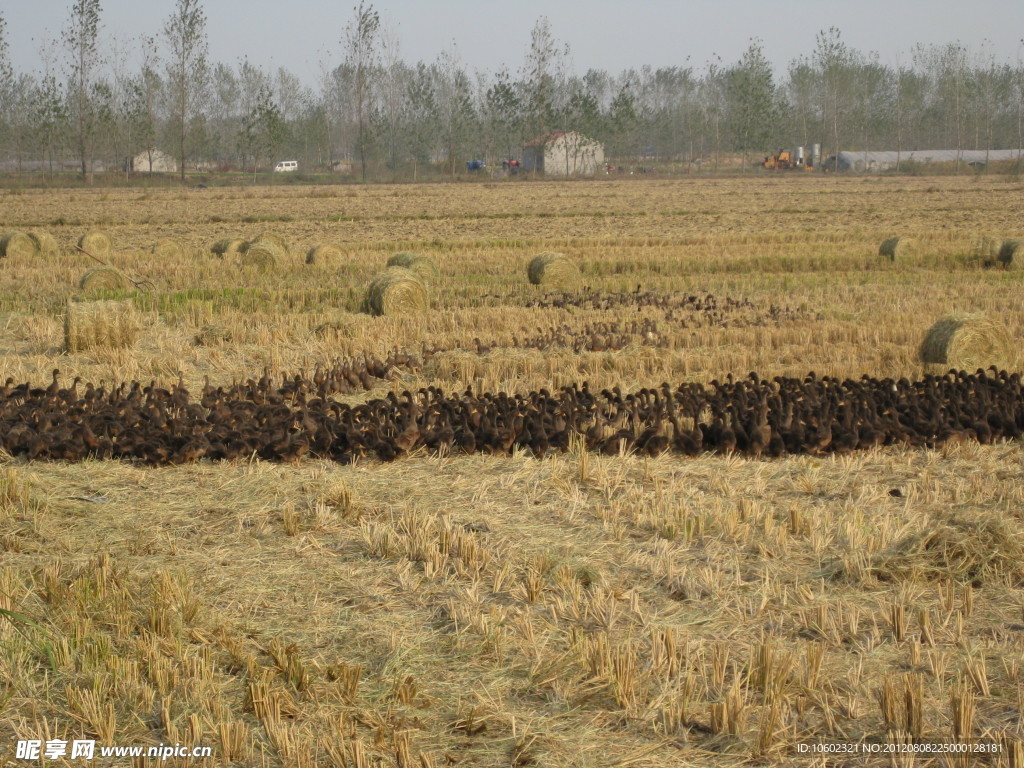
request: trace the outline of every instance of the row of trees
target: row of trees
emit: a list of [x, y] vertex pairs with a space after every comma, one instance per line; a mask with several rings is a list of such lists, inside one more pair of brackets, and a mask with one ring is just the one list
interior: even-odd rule
[[604, 142], [607, 156], [622, 162], [672, 161], [689, 166], [718, 163], [723, 153], [742, 154], [746, 164], [776, 146], [822, 143], [827, 155], [843, 149], [1014, 148], [1024, 147], [1024, 65], [1001, 60], [987, 47], [973, 52], [959, 43], [919, 45], [895, 65], [883, 64], [878, 55], [849, 48], [836, 28], [819, 32], [813, 52], [792, 61], [784, 73], [773, 70], [758, 40], [753, 40], [738, 61], [633, 69], [615, 74], [593, 69], [580, 76], [569, 70], [569, 48], [557, 41], [545, 17], [535, 23], [523, 64], [517, 71], [470, 72], [453, 46], [431, 62], [406, 63], [401, 57], [397, 41], [372, 6], [360, 3], [339, 39], [340, 62], [323, 65], [319, 84], [307, 85], [283, 68], [271, 72], [246, 59], [231, 64], [209, 61], [205, 17], [200, 0], [179, 0], [157, 36], [139, 39], [136, 55], [104, 55], [101, 0], [73, 0], [61, 37], [44, 50], [39, 72], [15, 72], [9, 62], [6, 24], [0, 12], [0, 159], [16, 166], [58, 168], [72, 157], [83, 176], [100, 160], [108, 170], [139, 152], [159, 147], [174, 153], [181, 167], [254, 168], [285, 156], [298, 159], [303, 168], [329, 167], [339, 162], [364, 178], [420, 174], [427, 169], [455, 174], [469, 158], [495, 163], [518, 156], [522, 143], [555, 130], [576, 130]]

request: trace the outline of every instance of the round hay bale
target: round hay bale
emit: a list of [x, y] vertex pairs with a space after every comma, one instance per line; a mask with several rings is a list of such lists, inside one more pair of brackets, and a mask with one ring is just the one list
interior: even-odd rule
[[250, 242], [265, 242], [269, 241], [274, 243], [278, 248], [286, 254], [290, 251], [290, 246], [287, 240], [278, 233], [271, 231], [266, 231]]
[[81, 237], [78, 242], [78, 246], [93, 256], [101, 258], [109, 256], [112, 246], [111, 238], [105, 233], [99, 230], [92, 230]]
[[335, 265], [342, 257], [344, 253], [343, 249], [338, 245], [331, 243], [322, 243], [309, 249], [306, 258], [306, 264], [315, 265], [328, 266]]
[[1012, 265], [1016, 257], [1020, 256], [1024, 256], [1024, 239], [1005, 239], [1002, 243], [998, 255], [998, 259], [1006, 268]]
[[79, 289], [84, 292], [94, 293], [104, 291], [121, 291], [128, 290], [131, 284], [126, 275], [116, 268], [108, 266], [101, 266], [88, 270], [79, 281]]
[[97, 347], [129, 347], [135, 343], [140, 329], [139, 317], [132, 302], [126, 301], [69, 301], [66, 308], [64, 323], [64, 341], [65, 350], [70, 353]]
[[421, 278], [413, 271], [400, 267], [392, 267], [376, 275], [370, 283], [366, 298], [366, 308], [371, 314], [380, 315], [407, 314], [426, 310], [429, 302], [427, 289]]
[[275, 241], [261, 239], [249, 243], [239, 255], [241, 265], [254, 268], [260, 271], [267, 271], [272, 269], [279, 263], [285, 259], [288, 251], [279, 247]]
[[178, 240], [171, 238], [164, 238], [155, 243], [152, 248], [152, 253], [162, 259], [179, 259], [183, 258], [187, 255], [188, 251], [187, 247]]
[[247, 244], [246, 240], [239, 238], [225, 238], [216, 241], [212, 244], [210, 249], [212, 253], [222, 258], [236, 256], [244, 250]]
[[979, 263], [985, 266], [990, 266], [995, 263], [998, 257], [1002, 243], [1001, 239], [992, 236], [984, 235], [979, 235], [973, 239], [968, 254], [967, 261], [970, 263]]
[[570, 259], [562, 254], [553, 252], [544, 252], [533, 258], [528, 265], [528, 274], [529, 280], [532, 284], [559, 285], [567, 286], [577, 283], [581, 277], [579, 269]]
[[429, 281], [436, 279], [440, 275], [439, 270], [435, 262], [427, 256], [411, 252], [400, 252], [390, 257], [386, 265], [388, 268], [395, 267], [400, 267], [409, 269], [420, 276], [422, 280]]
[[893, 261], [899, 259], [915, 257], [919, 252], [918, 242], [914, 238], [901, 237], [897, 236], [886, 239], [881, 245], [879, 249], [879, 255], [887, 257]]
[[59, 247], [55, 238], [47, 232], [43, 231], [28, 232], [28, 236], [35, 242], [38, 253], [44, 256], [54, 256], [59, 254]]
[[5, 257], [13, 257], [30, 258], [36, 255], [38, 249], [35, 242], [28, 234], [21, 232], [11, 232], [4, 235], [0, 242], [0, 254]]
[[953, 368], [970, 372], [993, 365], [1008, 370], [1015, 368], [1016, 356], [1014, 348], [1004, 327], [986, 318], [976, 315], [949, 315], [938, 320], [928, 331], [919, 350], [921, 361], [928, 365], [941, 366], [945, 369]]

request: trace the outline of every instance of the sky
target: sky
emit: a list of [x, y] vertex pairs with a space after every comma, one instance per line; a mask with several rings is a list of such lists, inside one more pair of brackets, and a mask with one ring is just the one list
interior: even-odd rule
[[[1024, 59], [1024, 0], [777, 0], [517, 0], [513, 3], [490, 0], [381, 0], [371, 3], [398, 41], [400, 57], [409, 63], [433, 61], [441, 52], [454, 50], [468, 70], [494, 72], [505, 66], [514, 74], [523, 64], [536, 20], [546, 15], [555, 40], [569, 45], [571, 69], [580, 75], [593, 67], [613, 74], [645, 65], [702, 67], [716, 55], [727, 65], [737, 61], [754, 37], [760, 38], [765, 54], [780, 76], [793, 58], [812, 55], [817, 32], [835, 26], [848, 46], [863, 52], [878, 52], [882, 64], [908, 63], [914, 44], [961, 42], [976, 54], [988, 49], [1002, 63]], [[317, 84], [324, 66], [334, 66], [343, 59], [342, 39], [357, 0], [204, 0], [211, 60], [234, 64], [243, 57], [268, 70], [283, 66], [310, 86]], [[47, 41], [59, 40], [72, 0], [1, 0], [0, 9], [6, 21], [12, 63], [17, 71], [41, 71]], [[101, 0], [103, 28], [100, 36], [131, 65], [141, 34], [158, 36], [176, 0]]]

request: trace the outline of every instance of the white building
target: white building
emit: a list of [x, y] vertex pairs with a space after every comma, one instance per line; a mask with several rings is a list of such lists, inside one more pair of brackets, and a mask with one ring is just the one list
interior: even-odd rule
[[573, 131], [562, 131], [545, 135], [523, 146], [522, 170], [539, 172], [547, 176], [568, 176], [595, 175], [604, 165], [604, 152], [602, 143]]
[[174, 173], [178, 171], [178, 164], [174, 158], [160, 150], [152, 149], [139, 152], [131, 161], [130, 170], [139, 173]]
[[1019, 160], [1022, 156], [1022, 151], [1017, 149], [1005, 150], [965, 150], [948, 149], [942, 150], [864, 151], [843, 151], [839, 153], [838, 160], [833, 156], [826, 160], [825, 169], [857, 173], [882, 171], [896, 168], [897, 162], [921, 164], [944, 163], [956, 163], [958, 159], [961, 164], [977, 167], [982, 167], [991, 162]]

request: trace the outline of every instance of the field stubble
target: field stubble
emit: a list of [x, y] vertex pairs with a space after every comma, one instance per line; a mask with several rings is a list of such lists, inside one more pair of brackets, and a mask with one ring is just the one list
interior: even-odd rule
[[[242, 462], [148, 469], [121, 463], [41, 464], [8, 459], [0, 477], [0, 608], [33, 616], [37, 624], [0, 620], [0, 742], [6, 751], [16, 738], [101, 738], [108, 743], [211, 743], [220, 762], [244, 765], [574, 765], [810, 764], [795, 744], [991, 736], [1019, 751], [1024, 621], [1020, 568], [1022, 460], [1019, 444], [965, 445], [927, 451], [890, 448], [841, 457], [760, 460], [590, 455], [435, 458], [417, 454], [394, 465]], [[38, 193], [5, 196], [2, 229], [46, 227], [64, 247], [58, 256], [0, 260], [3, 377], [44, 382], [53, 366], [89, 381], [184, 380], [188, 387], [303, 369], [337, 358], [445, 348], [389, 386], [520, 391], [581, 381], [622, 389], [735, 374], [918, 376], [917, 344], [938, 314], [969, 311], [999, 318], [1015, 340], [1024, 332], [1017, 271], [969, 269], [963, 261], [976, 230], [1019, 237], [1023, 198], [1015, 185], [975, 179], [761, 179], [733, 181]], [[133, 300], [147, 322], [134, 348], [61, 352], [61, 308], [90, 262], [65, 246], [93, 226], [112, 234], [113, 265], [157, 289], [101, 297]], [[590, 294], [714, 295], [715, 311], [567, 304], [526, 283], [526, 262], [541, 250], [557, 250], [578, 262]], [[372, 318], [358, 312], [367, 282], [401, 249], [428, 254], [440, 267], [426, 316]], [[292, 252], [267, 273], [208, 255], [209, 243], [226, 236], [254, 237], [269, 227], [288, 238]], [[878, 258], [878, 244], [894, 233], [915, 237], [923, 249], [908, 262]], [[329, 266], [303, 262], [318, 242], [337, 242], [345, 253]], [[147, 251], [165, 236], [181, 240], [195, 253], [164, 260]], [[646, 323], [617, 350], [608, 323]]]

